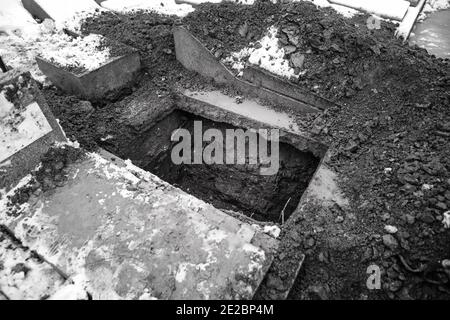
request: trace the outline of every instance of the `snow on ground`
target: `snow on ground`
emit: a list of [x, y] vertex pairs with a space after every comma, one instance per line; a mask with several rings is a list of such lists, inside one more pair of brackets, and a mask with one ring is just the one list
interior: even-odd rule
[[41, 110], [38, 104], [35, 102], [26, 107], [24, 111], [17, 115], [17, 110], [11, 103], [7, 101], [3, 94], [0, 94], [0, 108], [4, 116], [0, 115], [0, 162], [4, 161], [9, 157], [43, 136], [52, 131], [52, 129]]
[[74, 38], [62, 36], [58, 41], [53, 43], [54, 47], [47, 48], [41, 52], [40, 56], [45, 59], [60, 66], [69, 66], [83, 69], [89, 71], [95, 70], [106, 63], [111, 57], [109, 48], [100, 48], [104, 37], [97, 34], [90, 34], [89, 36]]
[[79, 31], [83, 20], [88, 17], [99, 13], [104, 10], [104, 9], [97, 4], [94, 0], [71, 0], [67, 1], [55, 0], [35, 0], [48, 14], [55, 22], [57, 29], [66, 28], [73, 31]]
[[86, 293], [84, 281], [77, 281], [79, 277], [75, 277], [74, 282], [60, 287], [58, 291], [56, 291], [53, 295], [48, 298], [48, 300], [88, 300], [87, 291]]
[[[35, 60], [36, 55], [39, 55], [46, 46], [47, 40], [55, 41], [52, 35], [45, 30], [40, 30], [36, 33], [36, 37], [29, 34], [24, 34], [20, 36], [0, 34], [0, 55], [7, 66], [13, 68], [22, 68], [22, 69], [30, 72], [35, 80], [44, 83], [46, 78], [39, 69]], [[42, 23], [39, 27], [43, 27]]]
[[107, 9], [118, 12], [124, 13], [136, 10], [149, 10], [157, 12], [161, 14], [172, 15], [176, 15], [182, 17], [195, 10], [191, 5], [187, 4], [178, 4], [173, 0], [108, 0], [101, 3], [101, 6]]
[[430, 14], [437, 11], [448, 9], [450, 9], [450, 0], [427, 0], [423, 9], [418, 19], [419, 21], [423, 20]]
[[[335, 9], [339, 13], [347, 17], [351, 17], [358, 13], [358, 11], [347, 7], [335, 4], [332, 4], [326, 0], [293, 0], [292, 2], [306, 1], [311, 2], [320, 7], [331, 7]], [[209, 2], [213, 3], [228, 2], [233, 2], [243, 4], [252, 5], [257, 0], [179, 0], [179, 2], [189, 3], [194, 5]], [[275, 4], [278, 0], [270, 0]]]
[[37, 300], [45, 298], [53, 294], [61, 285], [63, 281], [59, 275], [47, 264], [40, 262], [33, 258], [31, 254], [27, 249], [21, 248], [4, 236], [0, 241], [0, 288], [5, 295], [10, 299], [15, 300]]
[[56, 29], [52, 21], [47, 19], [41, 24], [39, 24], [39, 32], [32, 35], [25, 34], [21, 36], [11, 35], [0, 35], [0, 55], [8, 66], [15, 68], [22, 68], [31, 72], [34, 79], [40, 82], [45, 82], [46, 78], [38, 68], [34, 57], [39, 56], [57, 62], [61, 65], [67, 65], [76, 66], [88, 70], [93, 70], [106, 62], [110, 55], [108, 49], [104, 49], [100, 50], [96, 48], [100, 44], [101, 36], [95, 35], [91, 35], [75, 39]]
[[310, 2], [314, 3], [316, 6], [321, 7], [330, 7], [334, 9], [339, 13], [344, 16], [348, 18], [350, 18], [357, 14], [361, 13], [357, 10], [340, 5], [336, 4], [331, 4], [329, 1], [325, 0], [294, 0], [293, 2], [307, 1]]
[[[233, 52], [227, 57], [222, 60], [222, 62], [236, 71], [241, 76], [247, 62], [251, 63], [280, 76], [290, 78], [295, 76], [294, 69], [289, 66], [289, 61], [285, 59], [285, 54], [284, 49], [279, 46], [277, 38], [275, 37], [277, 30], [273, 25], [268, 31], [266, 36], [259, 41], [262, 46], [255, 46], [256, 43], [252, 43], [247, 47], [237, 52]], [[339, 13], [347, 17], [351, 17], [360, 12], [354, 9], [348, 8], [344, 6], [333, 4], [326, 0], [294, 0], [294, 2], [307, 1], [314, 3], [317, 7], [332, 7]], [[450, 0], [428, 0], [427, 4], [424, 10], [429, 13], [435, 11], [450, 8]], [[399, 3], [399, 4], [398, 9], [405, 6]], [[198, 2], [202, 2], [202, 0], [194, 0]]]
[[410, 6], [409, 2], [405, 0], [328, 0], [332, 3], [345, 6], [359, 10], [376, 15], [380, 17], [401, 21], [406, 14], [407, 11]]
[[[72, 1], [36, 0], [57, 22], [53, 23], [49, 18], [39, 25], [22, 5], [21, 0], [3, 0], [0, 9], [0, 55], [7, 66], [14, 68], [21, 68], [29, 71], [38, 82], [45, 82], [45, 76], [41, 73], [36, 64], [35, 57], [41, 55], [53, 55], [58, 59], [83, 67], [88, 70], [94, 69], [103, 63], [109, 56], [109, 52], [99, 52], [93, 49], [94, 45], [98, 43], [98, 39], [89, 38], [81, 40], [74, 40], [61, 31], [62, 26], [72, 30], [79, 28], [81, 18], [96, 13], [96, 9], [101, 8], [92, 0]], [[78, 46], [86, 46], [84, 49]]]
[[19, 36], [25, 33], [32, 33], [39, 32], [39, 26], [26, 9], [22, 5], [21, 0], [2, 0], [0, 7], [0, 34], [15, 34]]
[[[68, 1], [54, 0], [35, 0], [44, 11], [55, 21], [56, 27], [60, 29], [65, 28], [74, 31], [79, 31], [83, 20], [87, 17], [97, 14], [106, 10], [101, 7], [93, 0], [72, 0]], [[24, 8], [21, 0], [2, 0], [0, 7], [0, 32], [11, 34], [11, 31], [20, 36], [26, 33], [39, 32], [39, 28], [38, 24], [33, 18], [29, 12]]]
[[222, 61], [240, 74], [244, 68], [247, 61], [280, 76], [289, 78], [294, 75], [294, 69], [289, 66], [289, 61], [284, 58], [285, 54], [284, 49], [280, 47], [276, 35], [278, 31], [276, 27], [272, 26], [268, 30], [266, 35], [259, 41], [260, 45], [256, 46], [254, 44], [241, 50], [241, 51], [233, 53]]
[[[237, 72], [240, 77], [247, 62], [258, 66], [277, 75], [288, 78], [296, 77], [294, 70], [289, 64], [289, 61], [285, 57], [285, 50], [280, 46], [276, 35], [278, 31], [277, 27], [273, 26], [268, 29], [268, 30], [265, 36], [259, 41], [258, 45], [255, 43], [250, 44], [249, 46], [237, 52], [232, 53], [227, 57], [222, 60], [222, 62]], [[332, 7], [338, 12], [346, 17], [351, 17], [359, 12], [357, 10], [338, 5], [331, 4], [326, 0], [295, 0], [292, 2], [307, 1], [311, 2], [320, 7]], [[247, 1], [250, 4], [254, 1]], [[203, 0], [195, 0], [200, 2]]]

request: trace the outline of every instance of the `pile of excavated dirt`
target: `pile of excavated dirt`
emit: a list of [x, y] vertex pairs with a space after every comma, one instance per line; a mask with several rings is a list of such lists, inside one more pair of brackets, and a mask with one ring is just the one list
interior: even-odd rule
[[199, 5], [196, 11], [192, 12], [182, 20], [182, 23], [196, 36], [204, 43], [209, 50], [214, 53], [217, 58], [228, 55], [231, 52], [238, 51], [253, 42], [262, 38], [268, 27], [274, 24], [279, 20], [283, 10], [281, 4], [275, 4], [269, 1], [258, 1], [253, 5], [241, 5], [230, 2], [226, 2], [219, 4], [206, 3]]
[[396, 26], [390, 23], [382, 21], [374, 22], [367, 16], [360, 15], [348, 20], [330, 9], [322, 10], [309, 3], [296, 3], [287, 6], [286, 13], [280, 21], [278, 37], [280, 43], [288, 54], [286, 58], [290, 60], [291, 66], [298, 69], [299, 77], [298, 84], [329, 98], [336, 99], [353, 96], [356, 91], [376, 87], [377, 83], [394, 81], [405, 91], [423, 89], [423, 85], [417, 88], [411, 87], [414, 75], [410, 75], [416, 70], [422, 70], [426, 72], [422, 76], [427, 80], [435, 75], [434, 68], [441, 63], [444, 59], [436, 59], [427, 55], [423, 49], [409, 48], [400, 40], [393, 37]]
[[[95, 151], [103, 142], [108, 143], [115, 142], [114, 145], [120, 145], [123, 139], [133, 139], [137, 133], [134, 132], [132, 128], [128, 128], [125, 124], [118, 123], [117, 119], [120, 115], [120, 110], [115, 110], [114, 107], [108, 108], [101, 106], [94, 107], [89, 101], [82, 100], [77, 97], [67, 95], [57, 88], [51, 87], [43, 90], [44, 95], [54, 116], [58, 119], [65, 132], [67, 137], [72, 141], [78, 141], [83, 148], [89, 151]], [[112, 135], [117, 136], [118, 141], [105, 139]]]
[[[381, 23], [381, 30], [368, 30], [365, 23], [358, 24], [333, 14], [327, 14], [307, 4], [297, 4], [282, 23], [280, 38], [299, 35], [301, 39], [296, 50], [306, 50], [305, 61], [306, 74], [298, 80], [300, 85], [333, 99], [341, 105], [317, 118], [311, 129], [334, 150], [332, 162], [341, 179], [346, 194], [351, 200], [353, 212], [342, 218], [341, 208], [334, 208], [328, 212], [316, 212], [305, 219], [301, 227], [308, 236], [320, 225], [325, 234], [313, 235], [315, 246], [305, 243], [305, 250], [309, 251], [307, 260], [291, 297], [386, 298], [449, 299], [448, 279], [437, 266], [439, 261], [450, 256], [450, 236], [442, 221], [450, 205], [450, 107], [450, 66], [444, 61], [428, 55], [423, 49], [409, 47], [393, 37], [392, 25]], [[382, 271], [382, 291], [361, 290], [367, 277], [364, 267], [372, 263], [380, 266]]]
[[180, 72], [181, 68], [176, 62], [174, 58], [174, 44], [171, 30], [173, 24], [177, 18], [176, 16], [165, 16], [159, 15], [153, 12], [145, 12], [143, 11], [122, 15], [109, 12], [103, 12], [99, 16], [87, 18], [82, 25], [82, 31], [84, 34], [95, 33], [100, 34], [106, 37], [123, 43], [139, 50], [144, 66], [151, 70], [152, 74], [168, 74]]
[[[348, 20], [328, 9], [320, 10], [306, 3], [280, 6], [280, 21], [266, 20], [277, 7], [262, 2], [243, 18], [241, 13], [252, 8], [232, 5], [202, 5], [184, 21], [196, 21], [189, 27], [209, 45], [220, 45], [230, 51], [240, 49], [252, 40], [240, 39], [239, 30], [244, 22], [260, 36], [264, 29], [276, 22], [281, 27], [278, 37], [291, 45], [297, 35], [302, 39], [295, 46], [295, 52], [305, 55], [303, 67], [308, 70], [299, 79], [298, 84], [334, 100], [339, 105], [318, 116], [307, 128], [332, 150], [331, 163], [352, 206], [344, 211], [337, 206], [324, 211], [310, 206], [292, 234], [303, 242], [303, 248], [291, 248], [306, 253], [307, 257], [290, 297], [294, 299], [337, 298], [450, 299], [449, 284], [437, 262], [450, 256], [450, 235], [443, 222], [450, 205], [450, 69], [448, 63], [427, 54], [425, 50], [407, 46], [394, 38], [392, 24], [381, 23], [380, 30], [368, 30], [364, 18], [358, 17]], [[121, 157], [123, 148], [134, 141], [142, 128], [122, 122], [125, 104], [142, 94], [149, 98], [149, 111], [173, 104], [172, 89], [181, 84], [200, 82], [199, 78], [186, 71], [176, 62], [171, 29], [175, 18], [146, 13], [115, 15], [106, 13], [87, 21], [82, 28], [87, 32], [95, 32], [138, 48], [142, 56], [146, 73], [129, 95], [101, 106], [93, 106], [51, 88], [44, 90], [48, 103], [71, 139], [76, 139], [86, 148], [103, 147]], [[367, 267], [372, 264], [379, 266], [382, 272], [382, 290], [367, 290]], [[270, 291], [259, 294], [264, 298], [271, 298]], [[277, 286], [275, 278], [269, 285]], [[86, 113], [76, 106], [86, 107]], [[284, 230], [285, 235], [293, 230]]]

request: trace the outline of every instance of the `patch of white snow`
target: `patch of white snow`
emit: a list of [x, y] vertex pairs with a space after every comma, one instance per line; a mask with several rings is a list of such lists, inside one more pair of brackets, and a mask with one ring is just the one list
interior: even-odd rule
[[147, 10], [156, 12], [161, 14], [170, 15], [176, 15], [182, 17], [195, 10], [191, 5], [187, 4], [178, 4], [173, 0], [160, 0], [156, 1], [150, 0], [108, 0], [101, 3], [101, 6], [110, 10], [123, 13], [139, 10]]
[[11, 156], [45, 135], [53, 130], [42, 112], [38, 104], [34, 102], [26, 107], [20, 114], [17, 114], [17, 110], [12, 103], [7, 100], [3, 93], [0, 93], [0, 162], [4, 161]]
[[258, 66], [280, 76], [289, 78], [295, 76], [294, 69], [289, 66], [289, 61], [283, 57], [286, 55], [284, 49], [280, 47], [276, 35], [278, 31], [278, 27], [272, 26], [268, 30], [265, 36], [260, 40], [258, 46], [254, 43], [238, 52], [231, 53], [231, 55], [223, 59], [223, 63], [230, 66], [233, 69], [237, 71], [240, 76], [247, 62]]

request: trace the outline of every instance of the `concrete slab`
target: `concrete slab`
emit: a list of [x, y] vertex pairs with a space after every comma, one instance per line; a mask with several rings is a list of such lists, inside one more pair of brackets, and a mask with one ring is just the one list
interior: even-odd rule
[[[68, 93], [76, 95], [89, 100], [101, 100], [107, 95], [131, 85], [135, 80], [140, 70], [141, 66], [139, 53], [134, 48], [128, 47], [130, 53], [117, 57], [112, 58], [102, 66], [94, 70], [85, 72], [80, 74], [66, 70], [62, 67], [40, 57], [35, 57], [39, 68], [47, 77], [51, 81], [57, 86]], [[123, 46], [123, 44], [116, 44]]]
[[153, 175], [109, 155], [114, 161], [108, 161], [96, 154], [88, 154], [86, 158], [67, 165], [67, 182], [45, 193], [38, 199], [23, 205], [21, 213], [16, 217], [8, 215], [8, 206], [0, 209], [0, 223], [5, 223], [23, 243], [34, 249], [69, 275], [76, 284], [85, 286], [94, 299], [251, 299], [270, 265], [279, 242], [251, 225], [240, 221], [162, 181]]
[[[9, 189], [38, 164], [42, 155], [56, 142], [65, 142], [66, 138], [61, 128], [52, 114], [44, 98], [40, 92], [30, 74], [19, 71], [10, 71], [4, 74], [0, 74], [0, 124], [0, 189]], [[5, 94], [12, 97], [5, 98]]]
[[239, 103], [233, 98], [224, 94], [219, 91], [211, 91], [207, 92], [203, 91], [195, 91], [185, 90], [184, 95], [215, 106], [231, 112], [238, 113], [249, 118], [266, 123], [274, 127], [280, 127], [285, 128], [295, 133], [299, 133], [300, 131], [297, 124], [292, 116], [283, 112], [278, 112], [268, 107], [262, 105], [253, 100], [246, 99]]

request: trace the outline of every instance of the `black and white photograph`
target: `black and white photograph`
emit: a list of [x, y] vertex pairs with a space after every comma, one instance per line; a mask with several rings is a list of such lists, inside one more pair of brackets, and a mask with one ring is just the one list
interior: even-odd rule
[[[293, 315], [313, 300], [324, 304], [333, 301], [450, 301], [450, 0], [0, 0], [0, 307], [21, 300], [140, 300], [139, 305], [175, 318], [284, 318], [287, 313]], [[325, 309], [316, 304], [313, 310]]]

